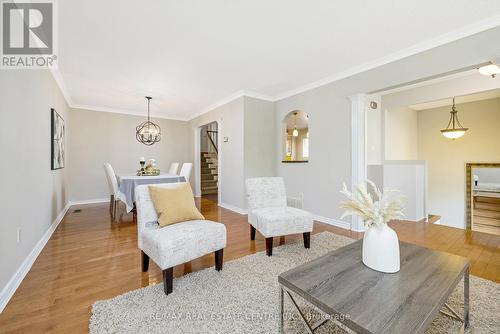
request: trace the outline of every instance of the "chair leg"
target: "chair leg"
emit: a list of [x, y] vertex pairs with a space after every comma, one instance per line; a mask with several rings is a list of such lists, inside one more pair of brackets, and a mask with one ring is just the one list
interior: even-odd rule
[[113, 214], [113, 207], [114, 199], [114, 195], [110, 195], [110, 199], [109, 212], [112, 217]]
[[118, 200], [115, 200], [114, 203], [113, 216], [113, 220], [115, 223], [116, 219], [117, 209], [118, 204]]
[[307, 232], [303, 233], [303, 235], [304, 247], [308, 249], [309, 247], [310, 249], [310, 232]]
[[215, 268], [217, 271], [221, 271], [223, 267], [223, 249], [221, 249], [216, 251], [215, 252]]
[[173, 267], [170, 268], [168, 268], [162, 271], [163, 273], [164, 293], [167, 295], [173, 292]]
[[250, 234], [251, 240], [255, 240], [256, 231], [255, 226], [254, 228], [251, 224], [250, 226]]
[[141, 258], [142, 272], [147, 272], [149, 267], [149, 256], [141, 250]]
[[273, 242], [273, 237], [268, 237], [270, 238], [266, 238], [266, 255], [268, 256], [272, 256]]

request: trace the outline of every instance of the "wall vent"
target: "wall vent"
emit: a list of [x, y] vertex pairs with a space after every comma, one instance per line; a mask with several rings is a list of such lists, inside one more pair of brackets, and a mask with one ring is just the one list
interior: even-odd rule
[[301, 196], [299, 197], [287, 197], [287, 205], [298, 209], [302, 209], [303, 207], [303, 197]]

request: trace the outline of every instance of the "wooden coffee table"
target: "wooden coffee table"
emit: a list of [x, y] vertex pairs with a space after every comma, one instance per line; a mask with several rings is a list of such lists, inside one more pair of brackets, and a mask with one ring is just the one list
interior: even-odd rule
[[[278, 279], [280, 286], [280, 330], [283, 331], [284, 316], [283, 312], [284, 294], [288, 295], [304, 322], [309, 334], [330, 319], [348, 332], [365, 333], [423, 333], [432, 322], [439, 312], [456, 319], [462, 322], [462, 333], [469, 325], [469, 264], [466, 258], [421, 247], [416, 245], [400, 242], [401, 268], [400, 272], [393, 274], [385, 274], [366, 267], [361, 260], [362, 239], [279, 275]], [[445, 302], [463, 277], [464, 281], [464, 314], [463, 318]], [[319, 309], [325, 315], [313, 323], [309, 322], [290, 292], [294, 293]]]

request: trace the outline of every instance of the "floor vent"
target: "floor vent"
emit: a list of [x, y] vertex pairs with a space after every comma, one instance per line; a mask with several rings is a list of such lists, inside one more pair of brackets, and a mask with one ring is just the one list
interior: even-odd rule
[[76, 209], [72, 212], [75, 213], [79, 213], [83, 210], [79, 209]]

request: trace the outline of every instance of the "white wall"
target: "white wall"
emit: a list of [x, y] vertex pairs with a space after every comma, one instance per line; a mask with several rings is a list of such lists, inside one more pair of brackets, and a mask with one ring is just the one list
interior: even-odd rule
[[[67, 189], [67, 179], [69, 160], [71, 153], [66, 140], [66, 168], [52, 171], [51, 166], [51, 108], [55, 108], [65, 121], [66, 127], [66, 139], [70, 134], [68, 127], [71, 123], [67, 105], [50, 72], [43, 70], [0, 70], [0, 155], [4, 158], [0, 168], [0, 201], [2, 216], [0, 223], [0, 311], [10, 295], [17, 286], [15, 280], [22, 279], [22, 271], [30, 267], [22, 267], [23, 263], [46, 233], [68, 203]], [[17, 243], [17, 230], [21, 228], [21, 240]], [[18, 269], [22, 269], [17, 273], [21, 276], [15, 276]], [[12, 277], [11, 285], [7, 284]]]
[[109, 190], [104, 171], [103, 164], [109, 162], [114, 168], [116, 173], [134, 173], [139, 167], [139, 158], [143, 156], [147, 159], [152, 158], [156, 159], [158, 168], [163, 172], [167, 172], [171, 162], [193, 162], [192, 143], [188, 122], [163, 119], [152, 119], [161, 127], [162, 133], [161, 141], [151, 146], [147, 146], [137, 141], [135, 135], [135, 127], [145, 121], [145, 117], [85, 110], [81, 109], [70, 110], [72, 122], [70, 127], [71, 135], [69, 141], [70, 151], [74, 153], [69, 158], [69, 167], [70, 197], [71, 201], [78, 201], [109, 198]]
[[[386, 160], [416, 160], [418, 157], [418, 132], [417, 128], [418, 124], [417, 111], [406, 107], [401, 107], [388, 110], [385, 110], [385, 156]], [[384, 101], [382, 97], [382, 103]]]
[[[195, 134], [201, 126], [216, 121], [218, 122], [219, 140], [219, 158], [220, 162], [219, 167], [219, 188], [221, 199], [221, 205], [238, 210], [243, 210], [245, 207], [244, 184], [244, 97], [239, 98], [212, 110], [190, 121], [191, 133], [192, 138], [195, 138]], [[195, 168], [194, 175], [198, 183], [200, 177], [198, 168]], [[228, 138], [227, 142], [222, 141], [224, 137]], [[197, 145], [195, 140], [193, 147]]]
[[465, 163], [470, 162], [500, 162], [500, 115], [499, 98], [456, 105], [461, 124], [470, 130], [461, 138], [454, 141], [443, 137], [439, 130], [447, 125], [450, 115], [451, 106], [418, 111], [418, 151], [419, 160], [428, 160], [429, 176], [429, 213], [442, 216], [441, 222], [446, 225], [464, 228], [465, 206]]
[[383, 147], [383, 120], [381, 108], [374, 109], [367, 108], [366, 123], [366, 136], [367, 164], [381, 164], [384, 158]]
[[473, 170], [473, 174], [478, 176], [479, 178], [479, 182], [498, 183], [500, 183], [500, 168], [474, 168]]

